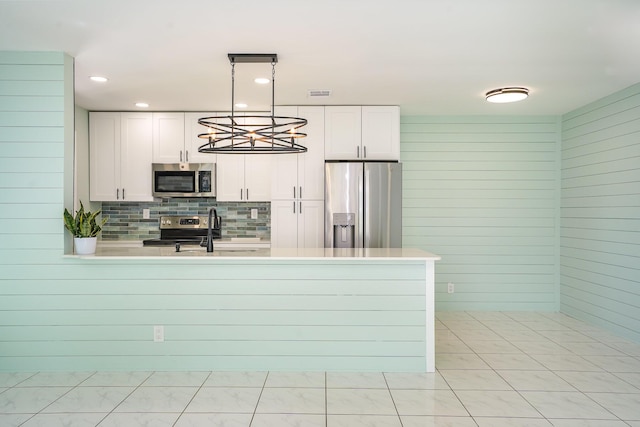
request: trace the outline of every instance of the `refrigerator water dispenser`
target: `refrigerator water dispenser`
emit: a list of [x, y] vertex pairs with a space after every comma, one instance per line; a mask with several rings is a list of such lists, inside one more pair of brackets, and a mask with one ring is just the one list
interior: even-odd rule
[[334, 248], [355, 248], [355, 213], [333, 213], [333, 238]]

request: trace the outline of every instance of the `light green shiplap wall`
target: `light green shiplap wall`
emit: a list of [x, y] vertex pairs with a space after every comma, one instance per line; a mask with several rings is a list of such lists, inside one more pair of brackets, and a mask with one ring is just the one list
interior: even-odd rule
[[560, 273], [561, 311], [576, 317], [607, 328], [640, 342], [640, 83], [565, 115], [562, 119], [562, 175]]
[[[88, 260], [64, 256], [66, 234], [62, 222], [63, 206], [72, 206], [73, 168], [73, 59], [61, 53], [0, 52], [0, 371], [81, 370], [257, 370], [425, 370], [426, 311], [425, 282], [428, 267], [421, 261], [383, 262], [289, 262], [215, 262], [187, 260]], [[153, 325], [165, 326], [165, 342], [153, 343]]]
[[[533, 310], [550, 311], [557, 310], [557, 261], [559, 162], [559, 121], [557, 117], [479, 116], [403, 116], [401, 122], [401, 160], [403, 164], [403, 247], [417, 247], [442, 255], [442, 260], [436, 264], [436, 310]], [[448, 282], [455, 284], [455, 293], [447, 294]]]
[[31, 260], [35, 268], [45, 269], [48, 262], [59, 257], [63, 251], [64, 239], [60, 215], [63, 209], [64, 189], [65, 132], [73, 132], [73, 111], [65, 111], [67, 100], [73, 105], [72, 59], [61, 53], [47, 52], [0, 52], [0, 257], [2, 288], [16, 284], [5, 279], [18, 260]]

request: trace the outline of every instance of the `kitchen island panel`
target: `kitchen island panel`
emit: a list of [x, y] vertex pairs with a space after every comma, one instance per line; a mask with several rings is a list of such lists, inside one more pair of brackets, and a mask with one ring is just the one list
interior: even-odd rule
[[[163, 257], [138, 259], [65, 257], [64, 262], [39, 270], [17, 265], [11, 271], [11, 287], [5, 282], [0, 307], [0, 371], [62, 370], [233, 370], [418, 371], [433, 370], [433, 305], [433, 260], [405, 259], [300, 259], [296, 260], [251, 258], [233, 259]], [[164, 342], [153, 342], [154, 325], [164, 326]]]

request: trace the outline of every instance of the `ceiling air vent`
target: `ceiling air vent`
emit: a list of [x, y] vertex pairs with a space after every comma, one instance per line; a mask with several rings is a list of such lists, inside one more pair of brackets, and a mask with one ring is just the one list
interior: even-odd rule
[[331, 95], [331, 91], [329, 90], [309, 90], [308, 92], [308, 96], [311, 97], [328, 97]]

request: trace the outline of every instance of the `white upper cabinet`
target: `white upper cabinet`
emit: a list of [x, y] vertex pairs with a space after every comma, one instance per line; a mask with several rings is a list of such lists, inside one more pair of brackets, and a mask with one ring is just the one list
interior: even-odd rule
[[152, 151], [152, 113], [127, 113], [93, 112], [90, 115], [90, 201], [152, 201], [151, 175]]
[[[216, 170], [217, 178], [217, 191], [216, 200], [221, 201], [271, 201], [272, 157], [275, 155], [267, 154], [225, 154], [217, 154]], [[238, 115], [238, 122], [243, 123], [242, 115]]]
[[185, 133], [185, 117], [184, 113], [152, 113], [153, 117], [153, 163], [169, 163], [188, 162], [188, 155], [184, 147]]
[[325, 160], [342, 160], [361, 159], [361, 106], [327, 106], [325, 109]]
[[217, 181], [217, 201], [271, 201], [271, 155], [265, 154], [219, 154], [216, 167]]
[[216, 163], [217, 159], [217, 154], [198, 153], [198, 148], [207, 142], [207, 140], [198, 137], [198, 135], [208, 133], [208, 128], [199, 124], [198, 121], [200, 118], [209, 117], [220, 114], [222, 113], [201, 112], [203, 113], [190, 112], [185, 114], [185, 124], [184, 149], [188, 157], [188, 162], [195, 163]]
[[271, 195], [271, 200], [286, 200], [291, 199], [316, 200], [324, 198], [324, 107], [309, 106], [303, 107], [276, 107], [276, 116], [301, 117], [307, 119], [308, 124], [299, 131], [306, 133], [307, 137], [300, 139], [299, 143], [307, 148], [307, 152], [299, 154], [280, 154], [272, 156], [273, 168]]
[[325, 110], [325, 160], [400, 160], [400, 135], [399, 126], [400, 118], [398, 106], [326, 106]]
[[400, 111], [398, 106], [362, 106], [362, 152], [364, 160], [400, 160]]

